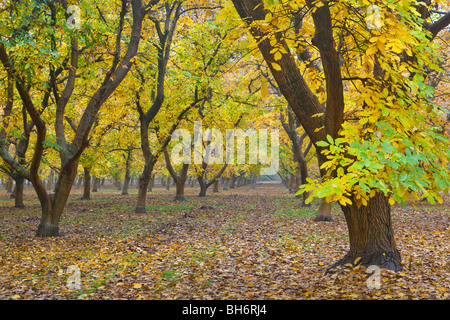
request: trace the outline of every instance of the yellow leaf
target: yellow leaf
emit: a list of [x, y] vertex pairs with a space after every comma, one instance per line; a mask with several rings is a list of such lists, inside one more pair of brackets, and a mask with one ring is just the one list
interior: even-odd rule
[[262, 97], [266, 97], [268, 94], [268, 88], [265, 82], [264, 81], [261, 85], [261, 93]]
[[16, 294], [17, 295], [12, 296], [12, 299], [15, 300], [16, 300], [20, 299], [20, 296]]
[[282, 53], [279, 51], [278, 51], [274, 54], [274, 58], [276, 61], [281, 59], [282, 57]]
[[275, 63], [271, 63], [272, 66], [275, 70], [280, 71], [282, 70], [279, 64]]
[[395, 203], [395, 202], [394, 198], [390, 197], [392, 198], [389, 198], [389, 204], [392, 205]]
[[376, 46], [372, 46], [368, 48], [366, 52], [367, 55], [371, 55], [375, 53], [377, 49]]
[[318, 128], [315, 129], [314, 132], [317, 132], [325, 128], [324, 127], [323, 125], [322, 127]]
[[139, 283], [135, 283], [133, 286], [133, 288], [138, 289], [142, 288], [142, 284]]

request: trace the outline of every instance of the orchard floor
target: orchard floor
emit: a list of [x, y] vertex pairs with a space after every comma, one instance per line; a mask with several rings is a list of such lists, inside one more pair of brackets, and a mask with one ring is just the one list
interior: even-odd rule
[[[130, 187], [131, 195], [123, 196], [111, 187], [92, 194], [92, 200], [80, 200], [81, 189], [73, 191], [62, 218], [60, 226], [62, 238], [35, 238], [34, 234], [39, 221], [40, 209], [32, 190], [27, 186], [25, 197], [26, 208], [16, 209], [2, 187], [0, 195], [0, 299], [259, 299], [382, 299], [450, 299], [449, 228], [450, 198], [438, 206], [422, 203], [404, 208], [393, 206], [393, 222], [397, 244], [402, 256], [404, 269], [396, 274], [382, 269], [378, 282], [374, 281], [376, 273], [369, 273], [361, 268], [343, 269], [331, 275], [324, 275], [324, 271], [346, 253], [348, 246], [347, 229], [343, 215], [336, 205], [333, 209], [334, 222], [312, 222], [318, 203], [309, 208], [301, 208], [298, 200], [279, 184], [263, 183], [214, 193], [210, 189], [206, 197], [198, 198], [198, 188], [186, 188], [187, 202], [173, 202], [174, 191], [157, 188], [149, 194], [147, 214], [134, 214], [136, 187]], [[79, 287], [72, 281], [76, 276], [79, 269]]]

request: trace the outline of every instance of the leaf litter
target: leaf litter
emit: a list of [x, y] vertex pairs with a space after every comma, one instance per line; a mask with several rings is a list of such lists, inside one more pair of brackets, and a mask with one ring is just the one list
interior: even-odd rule
[[[37, 238], [33, 236], [39, 220], [40, 206], [30, 193], [27, 197], [26, 208], [14, 209], [7, 195], [1, 193], [0, 212], [0, 299], [278, 299], [382, 299], [448, 299], [450, 290], [449, 247], [449, 199], [439, 206], [422, 203], [405, 207], [393, 206], [392, 217], [397, 245], [402, 256], [403, 270], [397, 274], [382, 268], [375, 286], [367, 285], [376, 275], [360, 266], [339, 268], [329, 275], [324, 272], [348, 251], [348, 236], [344, 217], [337, 206], [333, 206], [333, 222], [314, 222], [312, 219], [319, 205], [314, 203], [310, 208], [302, 208], [298, 199], [288, 193], [280, 184], [258, 184], [224, 191], [199, 198], [195, 188], [186, 188], [187, 202], [174, 202], [172, 192], [163, 190], [150, 195], [146, 214], [134, 214], [135, 195], [121, 196], [106, 192], [95, 193], [92, 200], [79, 200], [75, 193], [69, 200], [60, 225], [62, 238]], [[69, 266], [75, 266], [79, 272], [80, 287], [72, 287], [69, 282], [75, 274], [70, 272]]]

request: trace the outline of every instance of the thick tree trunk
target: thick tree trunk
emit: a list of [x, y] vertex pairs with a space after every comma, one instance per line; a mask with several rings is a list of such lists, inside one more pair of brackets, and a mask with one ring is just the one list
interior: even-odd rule
[[200, 188], [199, 197], [205, 197], [207, 192], [207, 188], [206, 184], [200, 184]]
[[176, 201], [186, 201], [184, 194], [185, 185], [187, 177], [188, 170], [189, 168], [189, 164], [183, 164], [183, 165], [178, 175], [176, 173], [170, 163], [170, 160], [167, 153], [165, 153], [166, 159], [166, 161], [169, 161], [169, 167], [170, 167], [169, 171], [176, 185], [176, 195], [174, 199]]
[[139, 178], [139, 186], [137, 200], [137, 204], [135, 209], [135, 213], [146, 213], [146, 203], [148, 188], [150, 182], [150, 178], [153, 170], [154, 164], [155, 161], [153, 160], [151, 161], [145, 165], [144, 169], [140, 177]]
[[41, 204], [42, 212], [41, 219], [36, 234], [37, 237], [60, 237], [59, 226], [59, 222], [70, 193], [74, 181], [77, 173], [78, 162], [76, 161], [67, 164], [62, 168], [57, 182], [53, 194], [48, 195], [43, 184], [34, 177], [33, 184]]
[[368, 205], [359, 208], [354, 204], [350, 206], [343, 206], [342, 209], [344, 213], [348, 228], [349, 235], [350, 249], [346, 255], [331, 267], [329, 271], [334, 267], [348, 263], [355, 264], [361, 264], [366, 267], [373, 265], [398, 272], [402, 267], [400, 254], [396, 246], [391, 220], [391, 212], [388, 198], [383, 193], [379, 192], [368, 201]]
[[181, 179], [178, 179], [178, 181], [176, 181], [176, 195], [174, 199], [176, 201], [186, 201], [184, 193], [185, 185], [185, 181], [181, 181]]
[[147, 193], [149, 182], [143, 175], [139, 179], [139, 187], [138, 191], [137, 202], [135, 210], [135, 213], [146, 213], [146, 203]]

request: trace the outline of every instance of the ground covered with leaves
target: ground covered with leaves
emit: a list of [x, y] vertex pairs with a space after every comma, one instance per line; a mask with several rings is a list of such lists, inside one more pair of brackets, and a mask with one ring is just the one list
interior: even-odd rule
[[[449, 299], [450, 290], [449, 241], [450, 199], [439, 205], [421, 203], [404, 208], [393, 206], [393, 222], [397, 244], [402, 256], [404, 269], [397, 274], [381, 269], [378, 286], [367, 286], [375, 274], [361, 268], [345, 268], [324, 276], [324, 271], [348, 251], [348, 237], [344, 216], [336, 205], [333, 209], [334, 222], [314, 222], [312, 219], [319, 205], [314, 204], [309, 208], [302, 208], [298, 200], [279, 184], [258, 184], [214, 193], [208, 190], [209, 196], [200, 198], [196, 188], [187, 188], [187, 202], [173, 202], [174, 192], [156, 188], [150, 195], [146, 214], [134, 214], [136, 194], [121, 196], [119, 191], [111, 189], [92, 194], [92, 200], [80, 200], [80, 190], [74, 190], [62, 218], [60, 238], [35, 238], [34, 233], [39, 222], [40, 208], [30, 189], [26, 193], [25, 209], [12, 208], [13, 202], [2, 189], [0, 196], [0, 299], [286, 299]], [[77, 288], [70, 285], [74, 275], [74, 268], [80, 271], [81, 286]]]

